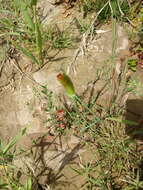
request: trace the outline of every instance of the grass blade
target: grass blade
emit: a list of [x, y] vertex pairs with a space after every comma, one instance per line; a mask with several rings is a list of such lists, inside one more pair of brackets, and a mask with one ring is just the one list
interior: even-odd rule
[[35, 25], [28, 11], [28, 7], [26, 5], [23, 9], [22, 7], [23, 18], [24, 16], [25, 23], [27, 23], [29, 29], [30, 28], [33, 32], [35, 29]]
[[12, 141], [7, 144], [7, 145], [3, 150], [3, 154], [6, 154], [16, 143], [25, 133], [26, 132], [26, 128], [24, 128], [18, 135], [11, 140]]
[[28, 57], [35, 63], [38, 65], [40, 65], [39, 61], [38, 61], [32, 53], [26, 49], [18, 45], [15, 46], [22, 52], [22, 53]]
[[42, 49], [43, 45], [42, 41], [42, 37], [40, 29], [39, 23], [37, 23], [35, 24], [36, 34], [36, 44], [38, 52], [40, 58], [42, 58]]
[[34, 33], [35, 27], [35, 25], [31, 16], [30, 16], [28, 4], [25, 3], [27, 2], [16, 0], [14, 2], [14, 3], [17, 9], [18, 8], [20, 10], [24, 19], [24, 21], [27, 25], [29, 29], [31, 29]]
[[6, 33], [0, 34], [0, 37], [13, 35], [14, 36], [20, 36], [20, 34], [16, 32], [8, 32], [10, 33]]
[[124, 123], [130, 125], [138, 125], [138, 123], [134, 121], [124, 120], [112, 117], [108, 117], [110, 118], [107, 118], [107, 120], [114, 121], [121, 123]]

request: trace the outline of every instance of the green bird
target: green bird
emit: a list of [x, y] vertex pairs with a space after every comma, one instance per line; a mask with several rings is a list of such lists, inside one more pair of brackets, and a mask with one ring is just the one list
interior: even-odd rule
[[57, 79], [63, 86], [68, 96], [73, 98], [73, 97], [77, 96], [76, 95], [73, 83], [72, 82], [68, 75], [65, 74], [65, 73], [61, 73], [57, 75]]

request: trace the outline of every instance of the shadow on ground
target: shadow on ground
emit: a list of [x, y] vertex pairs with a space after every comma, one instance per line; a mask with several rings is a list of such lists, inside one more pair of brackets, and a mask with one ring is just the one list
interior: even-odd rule
[[[132, 100], [127, 100], [126, 105], [126, 112], [125, 119], [129, 121], [137, 122], [139, 124], [135, 125], [130, 124], [126, 125], [126, 134], [130, 136], [131, 139], [138, 140], [142, 142], [143, 140], [143, 100], [135, 99], [130, 99]], [[141, 162], [136, 165], [138, 166], [135, 171], [134, 170], [136, 176], [139, 175], [139, 180], [140, 182], [143, 181], [143, 161], [139, 161]], [[142, 149], [142, 145], [140, 145], [139, 149]], [[139, 188], [139, 190], [142, 190], [142, 188]]]
[[127, 100], [126, 105], [126, 114], [125, 116], [126, 120], [135, 122], [139, 123], [136, 125], [130, 124], [126, 125], [126, 131], [127, 135], [128, 135], [133, 139], [137, 139], [143, 141], [143, 100], [133, 99], [129, 100]]
[[[85, 146], [78, 143], [72, 148], [68, 152], [66, 148], [62, 147], [62, 141], [63, 141], [62, 137], [56, 136], [55, 138], [54, 135], [50, 142], [49, 143], [45, 137], [40, 137], [37, 141], [34, 146], [36, 150], [34, 154], [34, 159], [36, 175], [36, 179], [37, 179], [36, 183], [34, 184], [34, 188], [38, 185], [43, 190], [42, 187], [46, 184], [51, 187], [55, 189], [59, 188], [63, 189], [67, 189], [69, 186], [69, 189], [75, 189], [74, 184], [66, 179], [65, 178], [63, 170], [67, 165], [76, 164], [75, 160], [78, 156], [78, 152]], [[55, 150], [54, 154], [49, 152], [53, 150]], [[45, 156], [48, 155], [50, 156]]]

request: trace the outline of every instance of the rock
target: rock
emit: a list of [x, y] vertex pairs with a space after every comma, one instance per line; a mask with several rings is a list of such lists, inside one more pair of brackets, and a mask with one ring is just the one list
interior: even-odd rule
[[41, 15], [41, 20], [42, 24], [47, 25], [52, 23], [56, 21], [55, 20], [57, 21], [58, 16], [59, 18], [59, 14], [61, 14], [63, 10], [62, 7], [56, 6], [53, 4], [55, 3], [48, 0], [41, 0], [40, 2], [39, 0], [38, 7], [40, 10], [41, 14], [40, 17]]
[[48, 90], [49, 90], [55, 93], [55, 94], [59, 94], [60, 93], [62, 88], [61, 87], [61, 86], [57, 80], [56, 76], [57, 76], [58, 73], [53, 71], [54, 72], [49, 73], [51, 72], [44, 70], [36, 72], [33, 74], [33, 78], [34, 78], [36, 82], [41, 83], [39, 84], [47, 86]]

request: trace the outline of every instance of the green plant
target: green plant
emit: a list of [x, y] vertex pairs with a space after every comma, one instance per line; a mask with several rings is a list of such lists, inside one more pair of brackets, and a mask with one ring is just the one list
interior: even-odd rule
[[133, 177], [127, 176], [125, 180], [122, 180], [128, 183], [128, 187], [127, 187], [122, 190], [135, 190], [142, 189], [143, 187], [143, 180], [140, 180], [140, 172], [138, 169], [136, 174], [133, 173], [133, 175], [132, 173]]
[[132, 92], [134, 94], [140, 97], [143, 97], [143, 92], [142, 94], [143, 89], [143, 85], [141, 81], [138, 79], [133, 79], [135, 78], [131, 79], [128, 81], [128, 86], [127, 90]]
[[[5, 17], [0, 20], [1, 29], [0, 30], [0, 36], [1, 36], [12, 46], [21, 51], [24, 55], [28, 57], [35, 63], [40, 67], [44, 64], [43, 55], [43, 45], [42, 28], [38, 19], [36, 7], [37, 1], [33, 0], [29, 1], [23, 0], [22, 1], [14, 0], [14, 1], [10, 3], [11, 9], [8, 8], [10, 7], [5, 7], [3, 11], [3, 7], [2, 6], [0, 12], [1, 10], [7, 17], [6, 19]], [[1, 4], [2, 5], [4, 5], [3, 0]]]
[[77, 27], [79, 30], [81, 34], [86, 32], [89, 28], [90, 27], [90, 23], [85, 22], [84, 20], [80, 20], [76, 19], [76, 23]]
[[85, 15], [87, 15], [87, 13], [95, 10], [96, 6], [96, 0], [81, 0], [80, 7], [81, 5], [81, 8]]
[[[22, 17], [25, 24], [25, 31], [26, 29], [28, 36], [29, 34], [29, 38], [33, 39], [34, 45], [35, 45], [38, 56], [38, 60], [36, 57], [37, 56], [31, 56], [32, 54], [33, 53], [28, 50], [26, 53], [26, 48], [22, 48], [22, 46], [20, 49], [25, 55], [32, 59], [32, 61], [33, 61], [39, 64], [39, 66], [43, 64], [43, 54], [42, 56], [43, 48], [43, 43], [41, 31], [41, 26], [38, 19], [37, 14], [36, 6], [37, 4], [37, 0], [31, 0], [30, 2], [28, 1], [23, 1], [19, 2], [18, 0], [15, 0], [14, 3], [17, 12], [20, 11]], [[19, 47], [20, 45], [16, 46]], [[32, 13], [33, 15], [30, 14]]]
[[[16, 182], [12, 180], [10, 181], [8, 182], [11, 184], [8, 184], [4, 182], [3, 181], [1, 178], [0, 183], [0, 189], [3, 190], [9, 190], [11, 188], [14, 190], [32, 190], [32, 182], [31, 178], [29, 178], [26, 183], [25, 185], [16, 184]], [[10, 180], [10, 176], [8, 176], [6, 177]]]
[[131, 71], [136, 71], [137, 69], [137, 60], [135, 59], [129, 59], [128, 62], [129, 69], [133, 70]]
[[5, 190], [13, 189], [14, 190], [32, 190], [32, 179], [30, 176], [27, 180], [26, 184], [24, 185], [20, 184], [18, 180], [14, 176], [16, 169], [14, 165], [13, 166], [13, 161], [19, 153], [16, 149], [15, 147], [17, 143], [25, 133], [26, 132], [26, 128], [24, 128], [21, 132], [14, 137], [8, 144], [5, 144], [1, 139], [0, 142], [0, 165], [1, 169], [0, 176], [1, 174], [0, 185], [0, 189]]
[[68, 31], [60, 31], [59, 28], [55, 27], [53, 27], [49, 29], [48, 30], [46, 33], [46, 37], [45, 37], [48, 41], [49, 47], [56, 49], [59, 49], [68, 48], [72, 47], [73, 41], [71, 36]]
[[142, 38], [143, 40], [142, 35], [143, 19], [143, 10], [142, 6], [141, 1], [136, 1], [131, 7], [130, 13], [129, 16], [130, 22], [132, 27], [130, 27], [128, 31], [130, 39], [133, 43], [132, 46], [136, 46], [133, 48], [132, 47], [133, 51], [139, 50], [139, 52], [142, 48], [142, 43], [143, 45]]
[[[81, 139], [81, 144], [85, 144], [86, 150], [92, 149], [92, 154], [95, 155], [88, 163], [80, 163], [78, 169], [72, 168], [77, 174], [81, 176], [85, 179], [85, 183], [81, 184], [83, 189], [90, 189], [95, 188], [111, 190], [112, 189], [132, 189], [142, 187], [142, 181], [140, 180], [136, 183], [136, 176], [131, 174], [134, 174], [134, 169], [137, 168], [141, 158], [140, 157], [137, 150], [137, 142], [129, 138], [125, 132], [125, 125], [138, 125], [138, 123], [133, 121], [129, 121], [123, 118], [124, 109], [120, 108], [120, 104], [121, 100], [128, 92], [128, 84], [125, 77], [126, 75], [126, 66], [122, 68], [121, 79], [117, 82], [116, 86], [112, 86], [113, 90], [113, 93], [108, 100], [108, 101], [112, 103], [108, 106], [102, 105], [97, 103], [99, 96], [99, 92], [101, 94], [103, 89], [111, 92], [110, 85], [110, 75], [112, 76], [113, 68], [108, 68], [108, 75], [105, 76], [104, 70], [101, 78], [107, 82], [108, 86], [105, 85], [107, 89], [101, 88], [102, 90], [97, 92], [97, 95], [94, 91], [94, 96], [90, 98], [90, 101], [85, 101], [83, 97], [76, 96], [70, 100], [73, 102], [70, 106], [65, 105], [64, 110], [68, 122], [68, 126], [74, 126], [75, 132], [74, 134]], [[125, 179], [129, 175], [132, 181], [135, 181], [135, 183], [129, 184]], [[118, 89], [114, 90], [117, 86]], [[106, 68], [105, 70], [106, 74], [107, 72]]]
[[121, 19], [119, 18], [122, 17], [125, 13], [125, 15], [129, 13], [129, 5], [127, 1], [113, 0], [109, 1], [109, 0], [91, 0], [82, 0], [81, 2], [81, 6], [85, 14], [88, 14], [86, 13], [96, 11], [96, 13], [100, 12], [98, 16], [98, 20], [100, 21], [104, 21], [109, 19], [111, 16], [111, 15], [115, 18]]
[[[87, 142], [81, 141], [86, 144], [86, 148], [91, 149], [92, 149], [92, 154], [96, 156], [94, 160], [94, 156], [90, 162], [89, 160], [88, 167], [87, 166], [87, 165], [80, 164], [80, 168], [76, 169], [72, 168], [77, 174], [83, 176], [86, 180], [86, 181], [83, 185], [83, 189], [86, 188], [97, 188], [110, 190], [111, 189], [122, 189], [130, 187], [129, 183], [127, 182], [123, 185], [121, 182], [122, 179], [126, 179], [126, 175], [130, 175], [132, 180], [135, 180], [135, 176], [131, 176], [131, 168], [137, 167], [136, 166], [136, 154], [132, 155], [132, 151], [135, 151], [136, 145], [133, 141], [126, 138], [123, 132], [121, 136], [121, 131], [123, 130], [123, 124], [118, 125], [118, 124], [107, 122], [105, 125], [103, 119], [100, 124], [96, 129], [92, 127], [93, 128], [89, 128], [90, 130], [89, 135], [91, 135], [90, 139], [92, 139], [93, 140]], [[135, 185], [130, 186], [133, 188], [134, 186]], [[121, 137], [119, 134], [120, 133]]]

